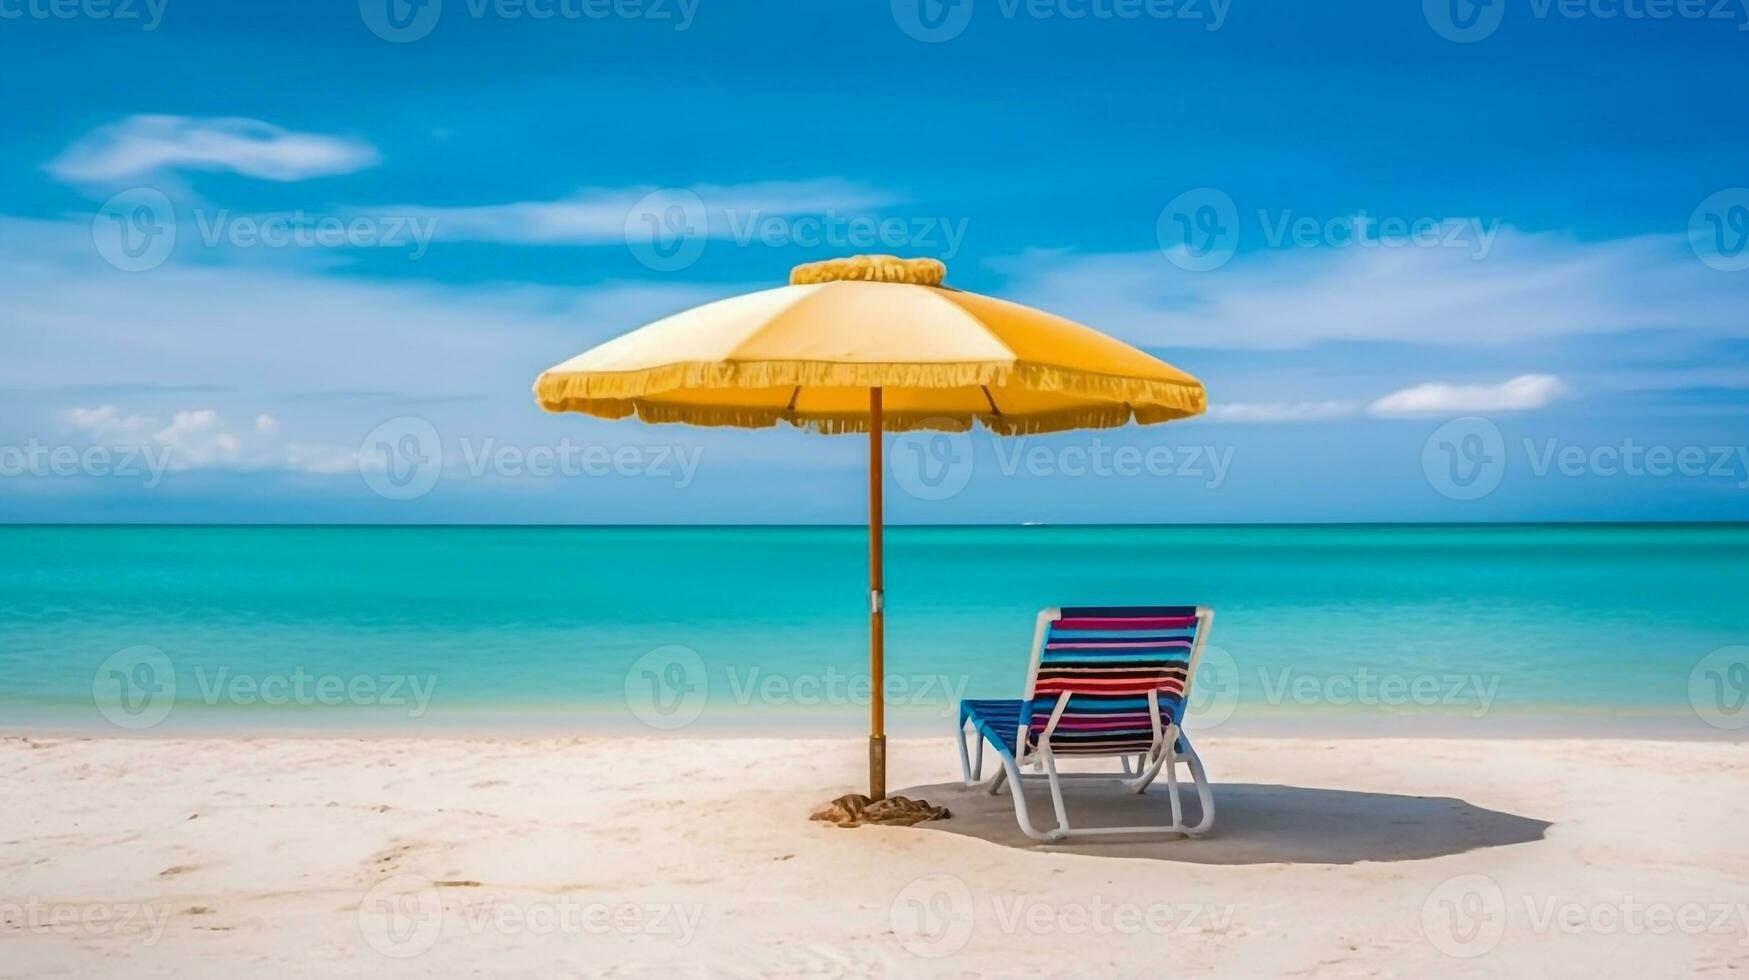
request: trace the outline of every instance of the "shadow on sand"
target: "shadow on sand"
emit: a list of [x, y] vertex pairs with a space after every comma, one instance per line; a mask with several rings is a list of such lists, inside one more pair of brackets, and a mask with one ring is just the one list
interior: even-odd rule
[[[1549, 822], [1477, 807], [1462, 800], [1279, 785], [1216, 783], [1213, 787], [1217, 818], [1212, 830], [1200, 838], [1129, 836], [1079, 838], [1067, 843], [1043, 844], [1021, 834], [1007, 790], [996, 796], [954, 782], [903, 788], [896, 793], [950, 808], [951, 819], [917, 824], [915, 829], [973, 837], [1010, 847], [1103, 856], [1210, 864], [1303, 863], [1345, 864], [1358, 862], [1417, 860], [1542, 839]], [[1159, 824], [1170, 820], [1163, 780], [1141, 796], [1104, 781], [1077, 780], [1066, 789], [1065, 798], [1073, 826]], [[1026, 798], [1036, 826], [1056, 826], [1048, 791], [1042, 782], [1029, 783]], [[1184, 793], [1187, 822], [1194, 822], [1198, 811], [1194, 791]]]

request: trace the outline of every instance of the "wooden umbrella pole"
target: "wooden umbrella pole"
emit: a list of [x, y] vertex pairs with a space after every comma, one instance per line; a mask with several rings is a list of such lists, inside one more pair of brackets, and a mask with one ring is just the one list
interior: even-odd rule
[[872, 800], [884, 799], [886, 787], [886, 760], [884, 722], [884, 595], [883, 572], [883, 510], [882, 495], [884, 476], [882, 457], [883, 440], [882, 389], [870, 388], [869, 459], [869, 520], [871, 727], [869, 750], [869, 795]]

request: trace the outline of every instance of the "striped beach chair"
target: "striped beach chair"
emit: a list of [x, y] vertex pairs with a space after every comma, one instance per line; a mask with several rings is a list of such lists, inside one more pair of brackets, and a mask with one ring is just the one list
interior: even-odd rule
[[[1209, 829], [1214, 819], [1213, 800], [1202, 764], [1180, 727], [1191, 684], [1213, 617], [1212, 609], [1191, 606], [1077, 607], [1044, 610], [1039, 614], [1023, 700], [961, 700], [959, 714], [959, 754], [966, 786], [975, 786], [982, 779], [984, 744], [992, 745], [1002, 764], [987, 785], [993, 795], [1008, 784], [1021, 830], [1030, 838], [1049, 842], [1075, 836], [1149, 833], [1197, 835]], [[1071, 828], [1062, 795], [1062, 782], [1070, 778], [1116, 780], [1140, 794], [1165, 770], [1172, 823], [1152, 826]], [[1048, 780], [1058, 827], [1040, 832], [1031, 823], [1021, 788], [1025, 779]], [[1119, 773], [1059, 773], [1058, 756], [1116, 757], [1122, 769]], [[1178, 764], [1187, 765], [1200, 804], [1197, 824], [1185, 825], [1178, 780]], [[976, 744], [975, 764], [967, 738]]]

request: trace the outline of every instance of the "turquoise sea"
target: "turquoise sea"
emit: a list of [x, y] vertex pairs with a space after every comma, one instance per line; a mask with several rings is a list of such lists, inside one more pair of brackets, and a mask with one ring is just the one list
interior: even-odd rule
[[[867, 719], [866, 532], [860, 528], [40, 527], [0, 527], [0, 728], [172, 731], [201, 727], [356, 729], [526, 725], [545, 729], [864, 732]], [[1749, 723], [1749, 526], [1429, 526], [896, 528], [888, 530], [888, 693], [895, 732], [948, 731], [957, 696], [1018, 696], [1038, 608], [1074, 604], [1204, 604], [1218, 611], [1191, 718], [1192, 730], [1507, 734], [1537, 729], [1605, 736], [1630, 725], [1682, 737], [1733, 737]]]

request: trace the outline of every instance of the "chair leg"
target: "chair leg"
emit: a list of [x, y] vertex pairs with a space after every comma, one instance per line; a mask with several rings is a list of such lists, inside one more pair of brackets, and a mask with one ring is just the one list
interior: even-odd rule
[[[1022, 832], [1030, 839], [1047, 842], [1059, 839], [1066, 833], [1062, 827], [1049, 831], [1040, 831], [1031, 823], [1019, 768], [1010, 757], [1002, 755], [1002, 770], [991, 781], [992, 791], [1003, 782], [1005, 776], [1009, 784], [1014, 802], [1017, 822]], [[1061, 798], [1053, 782], [1053, 792], [1060, 816], [1062, 812]]]
[[1200, 816], [1198, 824], [1186, 831], [1187, 835], [1199, 835], [1207, 831], [1213, 824], [1215, 816], [1215, 807], [1211, 789], [1202, 762], [1187, 738], [1185, 742], [1186, 751], [1184, 757], [1189, 767], [1200, 805]]
[[[1146, 834], [1181, 834], [1192, 837], [1206, 832], [1214, 822], [1215, 811], [1212, 793], [1203, 764], [1188, 739], [1174, 729], [1162, 743], [1136, 758], [1135, 769], [1141, 774], [1121, 782], [1141, 794], [1163, 769], [1166, 773], [1172, 821], [1169, 826], [1090, 828], [1078, 830], [1070, 828], [1062, 787], [1063, 779], [1048, 748], [1041, 747], [1021, 763], [1004, 753], [999, 755], [1001, 764], [986, 785], [986, 793], [996, 796], [1006, 784], [1014, 800], [1017, 823], [1027, 838], [1048, 843], [1079, 836]], [[1042, 769], [1049, 786], [1057, 827], [1041, 831], [1032, 824], [1024, 791], [1023, 766]], [[1200, 821], [1190, 828], [1184, 825], [1177, 767], [1180, 761], [1188, 765], [1200, 807]], [[979, 741], [975, 771], [962, 727], [960, 734], [962, 773], [971, 787], [982, 774], [982, 736], [974, 732]], [[1128, 757], [1121, 758], [1125, 774], [1132, 772]]]
[[1177, 773], [1177, 737], [1176, 732], [1168, 730], [1169, 739], [1161, 756], [1166, 765], [1169, 800], [1173, 826], [1179, 827], [1183, 825], [1182, 810]]
[[[1139, 758], [1138, 765], [1138, 772], [1135, 778], [1122, 781], [1123, 785], [1138, 794], [1144, 793], [1157, 776], [1164, 764], [1165, 756], [1160, 750], [1160, 745], [1150, 746], [1149, 752]], [[1144, 770], [1139, 767], [1142, 760], [1148, 760], [1148, 767]]]
[[1046, 771], [1054, 809], [1059, 826], [1053, 835], [1058, 836], [1066, 835], [1070, 829], [1066, 808], [1062, 793], [1061, 781], [1055, 764], [1054, 755], [1050, 750], [1047, 741], [1040, 754]]

